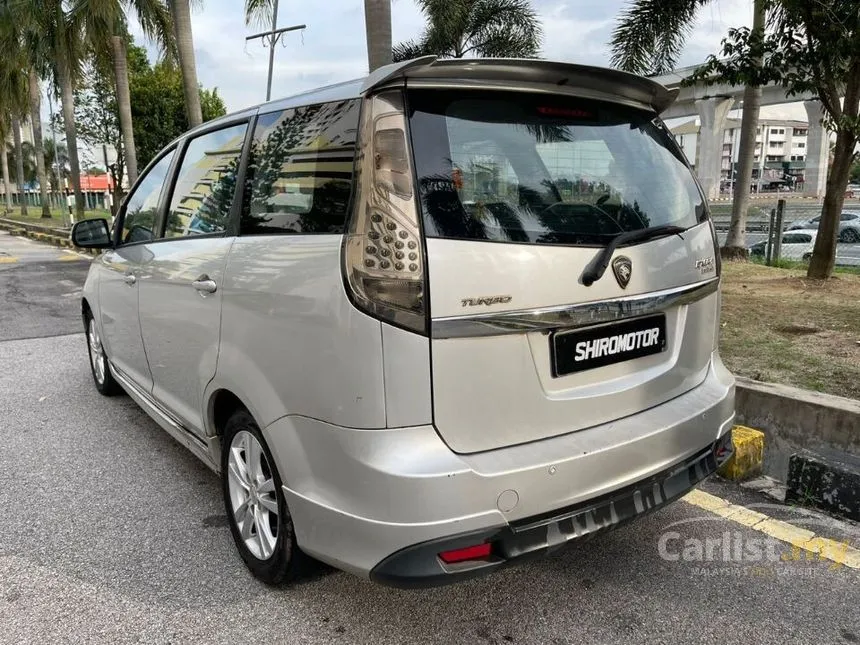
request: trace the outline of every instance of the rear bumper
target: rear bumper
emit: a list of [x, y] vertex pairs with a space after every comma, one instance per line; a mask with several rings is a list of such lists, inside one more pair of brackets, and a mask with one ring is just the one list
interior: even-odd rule
[[[730, 432], [697, 455], [655, 476], [588, 502], [513, 523], [501, 529], [493, 529], [438, 539], [405, 548], [382, 561], [369, 573], [372, 580], [391, 586], [409, 588], [442, 585], [481, 575], [506, 565], [551, 552], [572, 540], [585, 538], [617, 527], [660, 508], [678, 499], [711, 474], [730, 457], [733, 451]], [[483, 543], [491, 544], [491, 554], [488, 558], [446, 565], [439, 557], [440, 553]]]
[[[432, 426], [373, 430], [358, 430], [338, 427], [303, 417], [283, 417], [263, 430], [282, 477], [299, 545], [308, 553], [339, 568], [392, 585], [405, 586], [440, 584], [493, 569], [514, 559], [545, 551], [569, 540], [614, 526], [676, 499], [717, 467], [715, 450], [726, 437], [734, 419], [734, 380], [715, 353], [707, 377], [698, 387], [666, 403], [613, 422], [561, 436], [467, 456], [451, 452]], [[442, 566], [435, 554], [485, 540], [493, 541], [493, 557], [486, 562]]]

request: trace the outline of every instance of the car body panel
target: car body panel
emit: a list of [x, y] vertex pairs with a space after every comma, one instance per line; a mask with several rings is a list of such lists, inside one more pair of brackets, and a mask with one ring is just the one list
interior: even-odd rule
[[[150, 259], [140, 267], [139, 297], [141, 333], [153, 380], [152, 396], [159, 401], [186, 427], [199, 436], [205, 436], [203, 390], [215, 373], [220, 337], [222, 288], [228, 253], [235, 237], [194, 237], [162, 241], [148, 245]], [[216, 283], [216, 292], [208, 293], [196, 290], [192, 283], [201, 278], [210, 279]]]
[[[151, 259], [151, 253], [146, 244], [135, 244], [105, 251], [91, 270], [99, 272], [98, 290], [99, 296], [98, 317], [101, 323], [102, 337], [109, 357], [113, 364], [145, 390], [150, 391], [152, 387], [152, 376], [144, 348], [139, 317], [139, 288], [138, 284], [141, 268]], [[135, 283], [128, 283], [129, 276], [134, 276]]]
[[210, 394], [225, 387], [250, 403], [261, 427], [284, 415], [301, 415], [353, 428], [385, 428], [385, 414], [382, 339], [380, 322], [354, 309], [345, 293], [340, 268], [341, 235], [258, 235], [237, 238], [230, 252], [223, 285], [222, 333], [217, 372], [208, 390]]

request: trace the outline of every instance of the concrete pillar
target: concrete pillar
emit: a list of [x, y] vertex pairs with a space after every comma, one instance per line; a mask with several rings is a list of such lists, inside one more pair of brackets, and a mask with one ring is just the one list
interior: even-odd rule
[[809, 120], [804, 177], [804, 192], [819, 197], [823, 197], [825, 193], [828, 170], [829, 156], [829, 133], [822, 124], [823, 110], [820, 102], [816, 100], [804, 101], [804, 104]]
[[734, 103], [734, 98], [713, 98], [697, 100], [696, 106], [700, 119], [701, 125], [696, 167], [696, 172], [708, 199], [713, 200], [719, 196], [721, 161], [725, 124], [728, 114]]

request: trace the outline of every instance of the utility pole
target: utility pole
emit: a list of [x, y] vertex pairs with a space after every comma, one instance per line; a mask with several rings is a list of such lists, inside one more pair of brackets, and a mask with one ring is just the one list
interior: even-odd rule
[[271, 100], [271, 89], [273, 72], [274, 54], [274, 48], [284, 33], [297, 30], [302, 30], [306, 28], [305, 24], [278, 29], [277, 24], [278, 10], [279, 0], [274, 0], [272, 19], [272, 27], [270, 31], [262, 32], [246, 37], [246, 42], [252, 40], [259, 38], [263, 40], [264, 46], [270, 47], [269, 56], [268, 74], [266, 96], [266, 101]]
[[[60, 195], [62, 195], [62, 176], [60, 171], [59, 156], [59, 144], [57, 138], [54, 121], [54, 117], [53, 104], [50, 87], [48, 87], [47, 94], [49, 106], [50, 124], [54, 147], [54, 158], [56, 171], [57, 187]], [[59, 206], [62, 213], [65, 213], [64, 209], [65, 205], [61, 197]], [[65, 222], [65, 215], [63, 215], [64, 224]]]

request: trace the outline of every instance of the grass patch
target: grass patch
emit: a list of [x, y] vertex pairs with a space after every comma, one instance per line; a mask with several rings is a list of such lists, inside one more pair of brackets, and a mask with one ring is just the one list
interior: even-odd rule
[[841, 273], [824, 282], [806, 279], [804, 266], [783, 268], [769, 267], [753, 262], [728, 262], [723, 265], [723, 302], [720, 347], [725, 363], [738, 375], [760, 380], [780, 383], [852, 398], [860, 398], [860, 276], [850, 272]]
[[[772, 266], [776, 268], [787, 269], [801, 272], [805, 274], [808, 267], [808, 262], [780, 258]], [[845, 266], [841, 265], [837, 265], [834, 269], [834, 274], [847, 274], [860, 275], [860, 266], [849, 265]], [[760, 256], [751, 256], [750, 261], [754, 263], [766, 266], [764, 257]]]
[[[45, 219], [41, 217], [41, 207], [28, 206], [28, 213], [26, 217], [22, 216], [18, 208], [15, 209], [2, 216], [12, 220], [33, 224], [43, 224], [47, 226], [62, 226], [64, 222], [64, 218], [68, 219], [68, 210], [64, 211], [56, 208], [51, 210], [51, 219]], [[84, 219], [101, 218], [110, 218], [110, 212], [106, 210], [98, 209], [86, 210], [84, 213]]]

